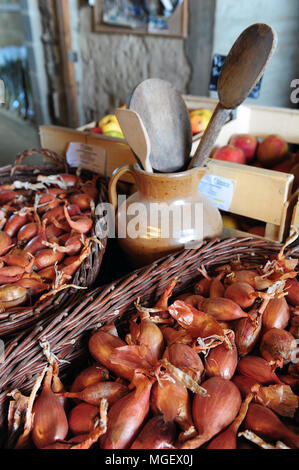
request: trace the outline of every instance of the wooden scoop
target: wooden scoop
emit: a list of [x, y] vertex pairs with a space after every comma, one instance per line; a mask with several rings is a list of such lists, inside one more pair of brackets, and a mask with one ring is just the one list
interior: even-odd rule
[[177, 172], [186, 169], [189, 163], [192, 144], [192, 132], [189, 114], [187, 107], [181, 95], [169, 82], [156, 78], [152, 78], [143, 81], [134, 89], [128, 101], [128, 108], [138, 112], [148, 133], [151, 145], [151, 150], [150, 161], [154, 170], [165, 173]]
[[188, 168], [203, 166], [206, 164], [219, 133], [229, 114], [229, 111], [242, 103], [250, 93], [263, 74], [267, 64], [271, 57], [276, 47], [276, 34], [272, 28], [265, 24], [256, 23], [244, 30], [233, 45], [225, 61], [220, 74], [218, 84], [218, 91], [219, 101], [191, 162]]
[[139, 161], [144, 170], [148, 172], [153, 172], [149, 157], [151, 152], [151, 147], [149, 138], [147, 132], [141, 119], [138, 113], [132, 110], [128, 109], [120, 108], [115, 109], [115, 114], [117, 118], [123, 133], [127, 141], [133, 152]]

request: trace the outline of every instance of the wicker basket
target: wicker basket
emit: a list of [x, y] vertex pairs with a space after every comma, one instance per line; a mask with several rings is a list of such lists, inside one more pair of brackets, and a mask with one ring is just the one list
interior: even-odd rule
[[[51, 352], [55, 354], [60, 361], [60, 376], [68, 381], [75, 369], [82, 366], [89, 356], [87, 342], [92, 330], [109, 321], [118, 320], [120, 327], [128, 324], [127, 320], [134, 310], [134, 303], [138, 297], [142, 297], [142, 302], [149, 301], [150, 305], [161, 295], [171, 279], [178, 278], [178, 283], [175, 289], [175, 295], [188, 289], [195, 281], [201, 277], [197, 268], [203, 263], [210, 272], [217, 266], [239, 257], [247, 261], [249, 266], [257, 266], [265, 263], [266, 258], [272, 254], [278, 253], [281, 245], [259, 239], [246, 238], [238, 239], [214, 240], [204, 244], [201, 248], [194, 250], [186, 250], [180, 253], [159, 260], [149, 266], [135, 271], [130, 275], [108, 285], [89, 292], [81, 303], [75, 301], [65, 307], [58, 315], [54, 314], [40, 321], [32, 331], [22, 333], [16, 338], [6, 344], [4, 363], [0, 367], [0, 425], [5, 426], [7, 407], [7, 392], [16, 388], [25, 393], [29, 392], [34, 382], [37, 373], [41, 371], [47, 363], [39, 342], [46, 339], [50, 345]], [[299, 258], [299, 247], [291, 248], [287, 253]]]
[[[71, 288], [66, 289], [55, 295], [51, 296], [43, 302], [30, 306], [12, 308], [0, 314], [0, 339], [7, 335], [13, 335], [21, 329], [24, 329], [38, 321], [55, 310], [56, 315], [67, 305], [75, 300], [78, 301], [83, 292]], [[49, 175], [64, 172], [70, 173], [71, 171], [64, 160], [52, 151], [44, 149], [26, 151], [18, 156], [14, 165], [0, 168], [0, 184], [10, 184], [16, 180], [34, 183], [38, 174]], [[90, 255], [85, 259], [73, 278], [72, 283], [81, 286], [91, 287], [95, 281], [98, 275], [103, 255], [105, 250], [107, 239], [102, 239], [103, 248], [99, 247], [98, 243], [92, 242]], [[24, 158], [34, 154], [41, 154], [52, 160], [55, 164], [39, 166], [19, 166]], [[107, 201], [107, 183], [106, 179], [99, 177], [97, 186], [99, 191], [99, 202]], [[82, 171], [82, 179], [90, 178], [93, 173]], [[91, 236], [95, 236], [94, 228]]]

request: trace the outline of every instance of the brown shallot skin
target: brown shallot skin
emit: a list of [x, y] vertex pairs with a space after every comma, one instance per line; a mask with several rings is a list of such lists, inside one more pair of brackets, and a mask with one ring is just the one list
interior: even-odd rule
[[138, 324], [132, 320], [130, 327], [131, 339], [134, 344], [145, 345], [148, 349], [148, 354], [146, 354], [145, 359], [149, 362], [154, 365], [161, 357], [164, 349], [164, 340], [163, 335], [159, 327], [149, 319], [142, 319], [140, 323]]
[[218, 321], [229, 321], [234, 320], [248, 316], [248, 314], [239, 307], [240, 306], [230, 299], [224, 298], [214, 298], [212, 299], [206, 299], [203, 303], [201, 309], [206, 313], [214, 317]]
[[268, 385], [276, 383], [280, 384], [281, 382], [272, 369], [269, 363], [263, 358], [258, 356], [249, 355], [240, 359], [238, 363], [237, 369], [240, 374], [250, 377], [254, 379], [260, 383], [264, 385]]
[[12, 282], [18, 281], [22, 277], [25, 272], [24, 268], [23, 268], [19, 266], [7, 266], [0, 268], [0, 283], [3, 284], [14, 283]]
[[[99, 330], [90, 337], [89, 344], [89, 350], [93, 358], [109, 370], [117, 375], [122, 375], [121, 373], [119, 374], [119, 368], [115, 365], [111, 363], [110, 357], [113, 350], [118, 347], [124, 346], [127, 344], [119, 338], [103, 331]], [[122, 371], [127, 379], [127, 370]], [[131, 380], [131, 373], [130, 378]]]
[[229, 427], [212, 439], [206, 448], [209, 449], [237, 449], [237, 434], [238, 430], [242, 423], [247, 413], [249, 404], [252, 399], [252, 395], [248, 395], [242, 404], [238, 415]]
[[0, 231], [0, 256], [1, 256], [7, 253], [12, 244], [12, 240], [11, 238], [6, 232]]
[[198, 384], [204, 371], [204, 366], [199, 356], [189, 345], [181, 343], [174, 343], [166, 348], [164, 353], [163, 358], [165, 358], [172, 364], [193, 378]]
[[210, 350], [206, 358], [205, 363], [205, 372], [208, 377], [218, 376], [228, 380], [232, 378], [235, 372], [237, 366], [238, 360], [238, 354], [234, 339], [235, 337], [234, 332], [231, 330], [228, 336], [231, 346], [231, 351], [226, 346], [222, 344]]
[[278, 384], [268, 386], [264, 388], [262, 385], [256, 384], [251, 390], [253, 394], [255, 402], [266, 406], [280, 416], [288, 417], [293, 418], [298, 407], [299, 403], [299, 399], [293, 392], [290, 386], [285, 384], [278, 385]]
[[24, 277], [18, 281], [14, 284], [16, 286], [25, 288], [27, 292], [30, 296], [36, 295], [50, 288], [49, 287], [49, 286], [40, 280], [32, 278], [26, 278]]
[[210, 286], [209, 294], [209, 298], [219, 298], [224, 296], [225, 290], [224, 286], [219, 278], [223, 276], [222, 275], [221, 273], [220, 275], [212, 279]]
[[93, 200], [89, 195], [84, 193], [79, 193], [81, 194], [74, 194], [70, 196], [70, 199], [69, 199], [72, 204], [76, 204], [81, 210], [85, 210], [90, 209], [91, 203]]
[[156, 382], [153, 386], [151, 397], [151, 409], [154, 414], [158, 415], [162, 414], [164, 421], [169, 422], [175, 421], [180, 427], [184, 431], [188, 433], [195, 432], [194, 424], [192, 419], [191, 406], [191, 400], [188, 391], [184, 385], [175, 379], [171, 380], [167, 377], [160, 376], [159, 381], [161, 383]]
[[71, 219], [68, 209], [65, 204], [64, 209], [64, 214], [66, 219], [72, 230], [76, 232], [84, 234], [90, 231], [92, 227], [93, 223], [92, 219], [88, 217], [84, 216], [78, 216]]
[[69, 398], [74, 398], [78, 399], [95, 406], [100, 406], [101, 401], [104, 397], [110, 405], [111, 405], [127, 394], [129, 392], [128, 387], [122, 384], [117, 382], [113, 382], [105, 381], [90, 385], [79, 392], [67, 392], [63, 394], [64, 397]]
[[34, 257], [27, 253], [23, 252], [21, 253], [23, 254], [8, 254], [2, 257], [1, 256], [1, 261], [3, 261], [9, 266], [18, 266], [25, 269], [26, 272], [31, 272], [32, 270], [33, 265]]
[[106, 332], [99, 330], [89, 339], [89, 350], [95, 360], [96, 360], [115, 375], [131, 382], [135, 373], [135, 369], [139, 369], [142, 370], [151, 368], [150, 364], [143, 358], [147, 350], [146, 346], [141, 346], [137, 345], [129, 346], [119, 338]]
[[255, 279], [258, 275], [259, 274], [255, 271], [251, 270], [238, 270], [240, 271], [235, 271], [231, 274], [233, 275], [228, 275], [226, 278], [226, 282], [231, 283], [240, 282], [244, 282], [250, 284], [254, 289], [255, 287]]
[[95, 418], [99, 411], [99, 407], [84, 403], [80, 403], [71, 410], [68, 417], [70, 431], [75, 435], [86, 434], [93, 430], [95, 426]]
[[183, 300], [186, 304], [190, 305], [195, 308], [199, 310], [201, 309], [201, 306], [204, 300], [205, 300], [203, 296], [194, 294], [189, 294], [191, 295], [184, 295], [177, 298], [177, 300]]
[[95, 384], [99, 382], [106, 381], [109, 379], [109, 373], [107, 369], [98, 365], [94, 365], [87, 368], [80, 372], [80, 373], [75, 379], [71, 386], [70, 391], [73, 392], [80, 392], [85, 388]]
[[251, 352], [257, 343], [261, 335], [262, 331], [262, 314], [253, 308], [250, 312], [250, 317], [244, 318], [237, 320], [234, 328], [235, 334], [235, 341], [239, 356], [245, 356]]
[[249, 284], [244, 282], [236, 282], [231, 285], [225, 290], [224, 297], [232, 300], [240, 306], [241, 308], [246, 309], [252, 307], [255, 301], [253, 294], [255, 293], [255, 289]]
[[262, 357], [271, 364], [273, 364], [279, 367], [283, 367], [285, 361], [292, 360], [293, 355], [296, 350], [297, 346], [295, 339], [292, 334], [285, 330], [277, 328], [272, 328], [266, 332], [263, 336], [261, 340], [260, 347], [260, 352]]
[[37, 270], [38, 271], [53, 265], [57, 262], [57, 263], [61, 262], [64, 257], [64, 254], [57, 251], [54, 252], [52, 249], [45, 249], [37, 252], [35, 256], [34, 264]]
[[250, 393], [253, 386], [259, 383], [258, 382], [258, 381], [252, 377], [240, 375], [235, 375], [232, 379], [233, 383], [237, 386], [241, 394], [242, 398], [244, 398]]
[[287, 300], [294, 306], [298, 306], [299, 304], [299, 283], [297, 280], [293, 279], [288, 279], [286, 282], [286, 289], [288, 293], [287, 296]]
[[32, 437], [33, 442], [37, 448], [43, 448], [54, 443], [56, 441], [63, 440], [66, 438], [68, 431], [68, 421], [63, 407], [58, 396], [55, 395], [51, 389], [52, 372], [50, 369], [45, 378], [43, 389], [40, 395], [36, 400], [33, 407], [33, 414], [34, 418], [33, 422]]
[[46, 238], [45, 234], [41, 233], [42, 234], [37, 235], [30, 240], [29, 240], [24, 249], [25, 252], [28, 252], [34, 255], [39, 251], [44, 249], [45, 247], [43, 243], [45, 240], [46, 242]]
[[203, 278], [195, 284], [194, 289], [195, 294], [196, 294], [200, 295], [204, 297], [208, 297], [209, 295], [210, 287], [212, 280], [211, 278]]
[[3, 285], [5, 286], [0, 286], [0, 306], [5, 308], [9, 308], [15, 306], [23, 304], [26, 301], [27, 297], [27, 291], [25, 287], [14, 285]]
[[244, 428], [252, 431], [263, 439], [273, 441], [281, 441], [288, 446], [295, 448], [299, 448], [299, 436], [294, 433], [286, 427], [273, 411], [263, 405], [252, 403], [249, 407], [244, 423]]
[[203, 396], [196, 394], [193, 400], [192, 411], [193, 419], [198, 432], [198, 436], [183, 443], [179, 448], [186, 449], [194, 449], [200, 447], [232, 423], [239, 411], [241, 404], [241, 395], [234, 383], [221, 377], [212, 377], [202, 383], [202, 387], [207, 390], [208, 396]]
[[187, 333], [187, 330], [183, 328], [176, 330], [170, 327], [166, 326], [162, 326], [161, 329], [164, 339], [165, 343], [169, 346], [173, 344], [187, 344], [189, 345], [193, 343], [193, 337]]
[[27, 215], [24, 215], [15, 214], [11, 215], [6, 224], [4, 228], [4, 232], [8, 234], [10, 237], [14, 237], [17, 233], [20, 228], [26, 223], [27, 219]]
[[18, 242], [27, 242], [37, 235], [38, 233], [38, 224], [34, 222], [31, 222], [21, 227], [17, 234], [17, 238]]
[[191, 336], [205, 338], [214, 335], [220, 336], [224, 336], [224, 330], [213, 316], [200, 311], [190, 305], [186, 304], [184, 301], [176, 300], [168, 309], [170, 314], [179, 324], [181, 326], [186, 329], [186, 333]]
[[262, 322], [264, 331], [274, 328], [285, 329], [289, 323], [290, 317], [290, 310], [287, 302], [284, 297], [280, 298], [275, 298], [270, 300], [263, 314], [263, 318]]
[[17, 192], [8, 190], [4, 190], [0, 191], [0, 205], [2, 205], [14, 200], [15, 199], [17, 198], [18, 194]]
[[107, 432], [100, 438], [100, 447], [104, 449], [125, 449], [130, 447], [136, 438], [142, 427], [148, 414], [150, 406], [150, 395], [152, 386], [154, 380], [148, 378], [142, 374], [135, 373], [134, 381], [135, 389], [112, 405], [108, 412]]
[[129, 449], [163, 449], [167, 448], [174, 443], [176, 432], [175, 423], [170, 421], [165, 423], [162, 416], [158, 415], [150, 419], [145, 425]]

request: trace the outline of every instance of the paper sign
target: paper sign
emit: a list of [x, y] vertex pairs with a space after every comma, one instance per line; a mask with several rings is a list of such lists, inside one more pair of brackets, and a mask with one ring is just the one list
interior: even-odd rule
[[68, 147], [66, 155], [67, 162], [70, 166], [75, 167], [81, 167], [87, 169], [105, 176], [106, 172], [106, 150], [101, 147], [84, 144], [83, 143], [71, 142]]
[[201, 180], [199, 186], [199, 191], [208, 197], [219, 209], [227, 211], [230, 209], [231, 204], [234, 193], [235, 183], [234, 181], [226, 178], [213, 175], [209, 174], [205, 174]]

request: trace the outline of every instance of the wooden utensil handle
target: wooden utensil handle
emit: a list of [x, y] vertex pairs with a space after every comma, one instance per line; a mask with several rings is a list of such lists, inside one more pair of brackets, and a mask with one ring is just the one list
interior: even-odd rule
[[189, 166], [189, 170], [194, 167], [203, 166], [207, 161], [209, 157], [218, 135], [229, 114], [231, 110], [224, 108], [219, 102], [216, 107], [209, 123], [202, 137], [194, 155]]

